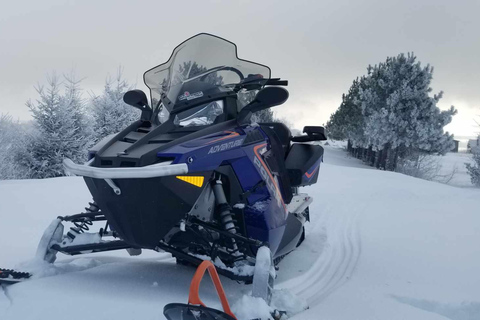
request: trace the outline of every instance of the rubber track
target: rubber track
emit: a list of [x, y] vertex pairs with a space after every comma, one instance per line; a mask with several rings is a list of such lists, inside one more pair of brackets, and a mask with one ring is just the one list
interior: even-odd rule
[[0, 279], [10, 279], [21, 280], [30, 278], [31, 276], [29, 273], [25, 272], [20, 272], [9, 269], [4, 269], [0, 268]]

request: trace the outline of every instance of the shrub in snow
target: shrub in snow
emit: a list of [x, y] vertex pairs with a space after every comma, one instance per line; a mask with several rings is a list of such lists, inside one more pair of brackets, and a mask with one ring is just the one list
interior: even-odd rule
[[427, 180], [433, 180], [438, 177], [441, 169], [440, 159], [434, 156], [424, 153], [414, 152], [398, 160], [396, 171], [407, 175]]

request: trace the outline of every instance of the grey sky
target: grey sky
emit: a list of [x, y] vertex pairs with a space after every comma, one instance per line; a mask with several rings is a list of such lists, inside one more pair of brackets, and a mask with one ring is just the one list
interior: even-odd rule
[[59, 73], [67, 73], [74, 68], [78, 77], [85, 78], [81, 84], [86, 91], [100, 92], [107, 74], [115, 74], [119, 65], [123, 65], [125, 77], [139, 88], [146, 90], [142, 78], [143, 72], [151, 67], [167, 60], [175, 46], [190, 36], [202, 32], [213, 33], [237, 43], [239, 57], [270, 65], [273, 76], [289, 79], [290, 100], [283, 106], [276, 108], [279, 114], [297, 126], [323, 124], [339, 105], [342, 93], [346, 92], [354, 78], [365, 73], [368, 64], [375, 64], [401, 52], [414, 51], [421, 62], [435, 66], [434, 80], [432, 86], [435, 92], [442, 90], [446, 92], [439, 106], [444, 109], [454, 104], [459, 111], [453, 123], [446, 128], [458, 136], [468, 136], [480, 131], [474, 126], [473, 117], [480, 114], [480, 1], [422, 0], [387, 1], [383, 0], [351, 1], [215, 1], [12, 1], [0, 0], [0, 113], [8, 113], [23, 120], [30, 117], [25, 101], [36, 96], [33, 85], [44, 82], [46, 74], [55, 70]]

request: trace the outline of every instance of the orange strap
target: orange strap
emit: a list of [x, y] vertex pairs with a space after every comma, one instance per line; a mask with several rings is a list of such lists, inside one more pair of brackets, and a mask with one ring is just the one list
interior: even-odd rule
[[229, 315], [235, 319], [237, 319], [231, 310], [226, 296], [218, 274], [215, 267], [211, 261], [204, 260], [199, 266], [191, 282], [189, 294], [188, 303], [191, 304], [206, 306], [201, 300], [199, 296], [199, 290], [200, 284], [207, 269], [216, 289], [218, 295], [222, 305], [224, 312]]

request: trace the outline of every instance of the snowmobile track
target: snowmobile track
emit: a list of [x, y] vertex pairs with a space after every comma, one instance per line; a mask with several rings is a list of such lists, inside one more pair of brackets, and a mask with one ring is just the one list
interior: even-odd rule
[[[357, 226], [357, 220], [358, 212], [346, 214], [333, 214], [329, 209], [322, 217], [318, 219], [316, 224], [312, 226], [312, 230], [320, 231], [321, 227], [326, 226], [327, 232], [327, 243], [324, 250], [309, 270], [304, 274], [296, 278], [287, 281], [278, 287], [289, 290], [307, 301], [309, 305], [316, 305], [341, 286], [350, 278], [358, 262], [361, 250], [360, 239]], [[330, 212], [330, 218], [326, 217]], [[323, 220], [324, 216], [327, 221]]]

